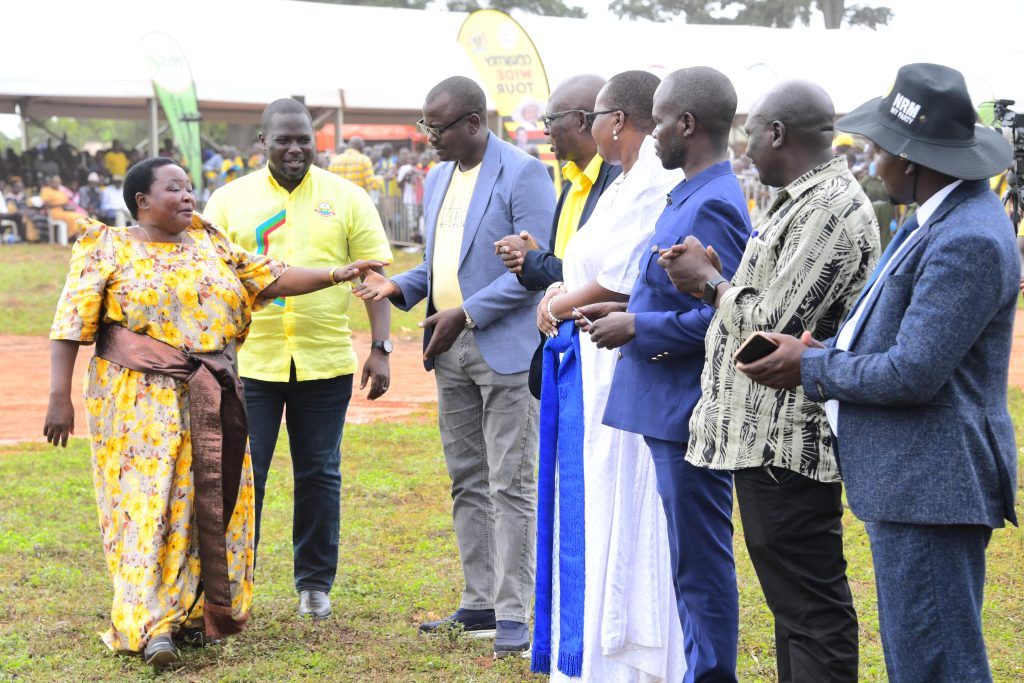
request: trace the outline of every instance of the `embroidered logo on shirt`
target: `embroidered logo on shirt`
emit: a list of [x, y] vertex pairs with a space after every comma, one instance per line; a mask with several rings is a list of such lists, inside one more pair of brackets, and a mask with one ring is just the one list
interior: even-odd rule
[[335, 209], [332, 202], [325, 200], [321, 200], [315, 205], [314, 211], [319, 215], [326, 218], [331, 217], [335, 215]]

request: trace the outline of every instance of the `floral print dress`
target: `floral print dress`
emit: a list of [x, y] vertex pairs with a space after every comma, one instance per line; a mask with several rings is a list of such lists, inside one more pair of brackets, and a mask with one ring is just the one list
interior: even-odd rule
[[[156, 635], [173, 633], [185, 623], [201, 625], [200, 562], [193, 508], [194, 493], [189, 425], [188, 385], [163, 375], [137, 372], [93, 356], [90, 361], [85, 390], [96, 496], [105, 557], [113, 583], [113, 600], [109, 628], [101, 637], [113, 651], [139, 651]], [[277, 279], [287, 267], [281, 262], [244, 251], [196, 216], [186, 234], [192, 242], [180, 244], [142, 242], [134, 239], [128, 230], [90, 222], [74, 246], [68, 275], [49, 338], [94, 343], [101, 322], [121, 325], [188, 352], [217, 352], [244, 338], [258, 293]], [[237, 501], [225, 535], [234, 616], [247, 615], [251, 602], [254, 553], [254, 494], [251, 461], [247, 451]]]

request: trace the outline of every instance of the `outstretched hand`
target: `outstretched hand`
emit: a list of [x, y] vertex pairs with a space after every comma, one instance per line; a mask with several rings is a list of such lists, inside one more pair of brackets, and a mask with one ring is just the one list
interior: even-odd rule
[[350, 281], [361, 275], [371, 272], [376, 268], [381, 268], [390, 264], [384, 261], [368, 260], [359, 260], [343, 267], [335, 269], [334, 274], [335, 281], [341, 282]]
[[359, 298], [365, 301], [379, 301], [400, 294], [401, 292], [400, 288], [393, 282], [374, 270], [368, 270], [365, 274], [363, 281], [353, 287], [353, 293]]
[[768, 337], [778, 343], [778, 349], [758, 360], [748, 364], [737, 362], [736, 367], [754, 381], [774, 389], [792, 389], [801, 385], [801, 356], [810, 348], [825, 348], [822, 344], [813, 338], [809, 331], [804, 331], [799, 339], [789, 335], [774, 333], [766, 333]]

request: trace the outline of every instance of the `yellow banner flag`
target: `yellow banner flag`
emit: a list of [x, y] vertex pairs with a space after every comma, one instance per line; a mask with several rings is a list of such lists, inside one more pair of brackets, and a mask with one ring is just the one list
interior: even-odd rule
[[523, 147], [544, 140], [543, 125], [541, 121], [550, 92], [546, 73], [534, 44], [520, 24], [504, 12], [490, 9], [473, 11], [463, 23], [458, 34], [458, 41], [468, 53], [479, 73], [503, 120], [510, 138]]

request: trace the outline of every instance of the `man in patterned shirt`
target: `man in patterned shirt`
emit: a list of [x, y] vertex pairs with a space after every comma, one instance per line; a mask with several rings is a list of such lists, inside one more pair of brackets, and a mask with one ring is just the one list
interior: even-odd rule
[[358, 137], [352, 137], [343, 153], [336, 156], [332, 159], [328, 171], [340, 176], [364, 189], [368, 190], [371, 179], [374, 174], [372, 161], [363, 151], [365, 146], [364, 141]]
[[661, 263], [680, 292], [701, 292], [718, 307], [706, 337], [706, 362], [701, 378], [702, 396], [691, 417], [687, 461], [697, 466], [733, 471], [747, 547], [775, 622], [779, 681], [857, 681], [858, 661], [857, 620], [846, 575], [842, 544], [842, 491], [831, 432], [822, 406], [805, 398], [802, 389], [776, 391], [757, 384], [735, 369], [733, 354], [753, 331], [795, 334], [811, 329], [819, 339], [834, 336], [879, 259], [879, 236], [872, 205], [848, 169], [846, 157], [832, 155], [834, 107], [828, 95], [815, 84], [794, 81], [780, 84], [753, 107], [747, 118], [748, 152], [764, 184], [782, 188], [758, 228], [754, 231], [731, 283], [720, 278], [716, 257], [694, 238], [662, 252]]

